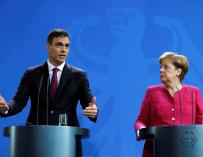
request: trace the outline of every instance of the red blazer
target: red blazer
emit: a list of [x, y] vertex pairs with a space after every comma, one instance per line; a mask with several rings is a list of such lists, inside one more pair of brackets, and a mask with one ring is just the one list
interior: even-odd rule
[[[134, 126], [134, 127], [137, 134], [137, 130], [141, 127], [157, 126], [164, 125], [180, 125], [181, 123], [181, 118], [180, 114], [182, 111], [182, 124], [184, 125], [195, 124], [202, 124], [202, 120], [203, 104], [201, 96], [200, 91], [197, 87], [187, 85], [183, 85], [181, 90], [175, 93], [174, 97], [171, 96], [167, 90], [165, 90], [163, 85], [155, 85], [157, 86], [152, 86], [147, 89], [146, 94], [142, 103], [141, 107], [140, 112]], [[152, 157], [153, 155], [153, 144], [151, 140], [146, 140], [142, 157]], [[180, 105], [182, 109], [180, 112]], [[192, 113], [193, 110], [193, 115]]]

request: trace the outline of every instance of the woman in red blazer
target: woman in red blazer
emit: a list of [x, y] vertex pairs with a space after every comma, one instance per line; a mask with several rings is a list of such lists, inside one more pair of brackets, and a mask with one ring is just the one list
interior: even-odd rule
[[[197, 87], [186, 85], [181, 84], [181, 82], [188, 71], [188, 61], [185, 56], [170, 52], [166, 52], [159, 57], [160, 66], [160, 79], [163, 84], [149, 87], [146, 92], [144, 99], [141, 106], [140, 112], [134, 126], [135, 128], [137, 139], [139, 138], [138, 132], [140, 128], [152, 126], [169, 125], [177, 125], [184, 124], [182, 125], [197, 124], [202, 124], [202, 120], [203, 104], [201, 96], [200, 91]], [[153, 157], [153, 141], [149, 139], [145, 143], [143, 152], [142, 157]], [[182, 108], [180, 113], [180, 103]]]

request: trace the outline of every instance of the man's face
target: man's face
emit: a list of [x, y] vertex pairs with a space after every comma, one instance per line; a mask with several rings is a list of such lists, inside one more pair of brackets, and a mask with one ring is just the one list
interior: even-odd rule
[[70, 42], [68, 37], [62, 37], [58, 36], [60, 37], [54, 37], [51, 44], [48, 43], [47, 45], [49, 60], [54, 66], [58, 66], [62, 64], [64, 62], [65, 62], [69, 52], [69, 46]]

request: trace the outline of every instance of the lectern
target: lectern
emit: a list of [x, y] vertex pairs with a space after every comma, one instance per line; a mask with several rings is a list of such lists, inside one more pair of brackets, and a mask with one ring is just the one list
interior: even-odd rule
[[89, 136], [89, 131], [86, 129], [77, 127], [63, 126], [40, 125], [39, 125], [35, 126], [13, 126], [4, 128], [3, 133], [4, 136], [10, 137], [10, 157], [75, 157], [76, 155], [76, 136], [87, 137]]
[[203, 157], [203, 126], [201, 125], [183, 125], [181, 126], [162, 126], [152, 127], [140, 129], [140, 139], [144, 139], [151, 138], [155, 139], [153, 141], [154, 157]]

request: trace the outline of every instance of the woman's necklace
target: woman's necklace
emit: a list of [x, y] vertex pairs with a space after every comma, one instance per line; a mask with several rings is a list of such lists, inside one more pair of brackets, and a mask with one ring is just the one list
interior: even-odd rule
[[169, 94], [173, 97], [178, 90], [179, 92], [182, 87], [182, 85], [178, 85], [180, 86], [175, 86], [175, 88], [167, 88], [165, 85], [165, 89], [169, 92]]

